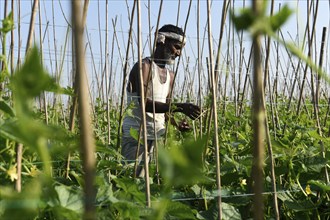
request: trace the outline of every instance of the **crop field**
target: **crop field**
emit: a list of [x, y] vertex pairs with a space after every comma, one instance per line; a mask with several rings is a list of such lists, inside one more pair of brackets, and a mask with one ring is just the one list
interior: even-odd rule
[[[329, 29], [330, 2], [321, 0], [307, 1], [254, 0], [250, 1], [206, 0], [181, 0], [177, 1], [135, 0], [120, 1], [114, 0], [0, 0], [0, 37], [1, 41], [0, 72], [0, 219], [16, 220], [133, 219], [167, 220], [174, 219], [231, 219], [293, 219], [330, 220], [330, 58]], [[126, 104], [126, 86], [131, 68], [142, 57], [150, 56], [154, 48], [154, 33], [167, 22], [182, 27], [187, 37], [186, 45], [174, 64], [168, 66], [175, 74], [172, 102], [193, 102], [203, 110], [195, 121], [180, 113], [172, 116], [178, 121], [185, 120], [192, 126], [190, 130], [181, 132], [168, 122], [164, 136], [156, 142], [153, 159], [149, 164], [144, 178], [135, 177], [136, 161], [128, 161], [121, 154], [121, 141], [123, 118], [132, 113], [132, 107]], [[143, 126], [139, 131], [132, 129], [131, 134], [140, 144], [145, 142]]]

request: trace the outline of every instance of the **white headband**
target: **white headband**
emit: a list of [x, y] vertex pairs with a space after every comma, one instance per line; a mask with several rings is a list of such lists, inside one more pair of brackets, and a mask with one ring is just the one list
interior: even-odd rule
[[165, 39], [166, 37], [172, 39], [182, 42], [184, 45], [186, 42], [186, 38], [181, 35], [171, 32], [158, 32], [157, 41], [157, 43], [165, 43]]

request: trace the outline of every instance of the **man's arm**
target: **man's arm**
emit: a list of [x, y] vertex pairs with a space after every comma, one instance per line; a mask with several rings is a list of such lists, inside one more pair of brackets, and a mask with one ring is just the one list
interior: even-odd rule
[[[167, 98], [167, 102], [165, 103], [155, 101], [155, 113], [166, 113], [170, 111], [175, 112], [179, 112], [183, 113], [192, 119], [196, 119], [200, 114], [200, 107], [191, 103], [171, 103], [170, 105], [171, 93], [173, 88], [174, 74], [173, 72], [170, 72], [170, 89]], [[154, 111], [152, 99], [147, 99], [146, 104], [146, 111], [148, 112], [152, 112]]]

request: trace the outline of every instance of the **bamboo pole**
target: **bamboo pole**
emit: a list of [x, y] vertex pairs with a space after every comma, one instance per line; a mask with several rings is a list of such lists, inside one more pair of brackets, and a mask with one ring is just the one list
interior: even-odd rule
[[[272, 189], [274, 193], [273, 196], [273, 203], [274, 207], [275, 217], [278, 220], [280, 219], [279, 215], [279, 211], [277, 198], [276, 179], [275, 173], [274, 160], [272, 146], [269, 128], [266, 107], [265, 97], [262, 93], [261, 99], [262, 97], [265, 113], [265, 128], [268, 151], [268, 152], [270, 163], [271, 175], [271, 179]], [[266, 54], [265, 64], [264, 75], [264, 85], [263, 90], [265, 91], [267, 83], [268, 82], [269, 88], [269, 92], [271, 107], [270, 105], [273, 122], [274, 122], [274, 118], [272, 98], [272, 94], [269, 79], [269, 61], [270, 53], [271, 37], [269, 36], [267, 37]], [[271, 3], [271, 9], [270, 16], [274, 15], [273, 14], [274, 6], [274, 0], [272, 0]], [[273, 123], [274, 130], [276, 130], [275, 125], [275, 123]]]
[[217, 197], [218, 219], [220, 220], [222, 219], [221, 200], [221, 187], [220, 166], [220, 156], [219, 145], [218, 128], [217, 107], [216, 86], [216, 74], [213, 63], [213, 53], [212, 36], [212, 32], [211, 13], [210, 0], [208, 0], [207, 3], [207, 11], [208, 33], [209, 54], [210, 60], [210, 67], [212, 95], [212, 100], [213, 116], [214, 122], [213, 120], [214, 130], [214, 140], [213, 145], [214, 143], [215, 147], [216, 167], [216, 173], [217, 191], [218, 189]]
[[[22, 186], [22, 171], [22, 157], [23, 151], [22, 153], [23, 147], [24, 146], [20, 143], [17, 143], [16, 148], [16, 160], [17, 166], [16, 164], [17, 170], [17, 178], [15, 184], [15, 188], [17, 192], [21, 192]], [[11, 54], [11, 60], [10, 64], [11, 74], [12, 76], [14, 73], [14, 29], [12, 29], [11, 32], [11, 42], [10, 46]], [[14, 0], [11, 1], [12, 20], [14, 21]]]
[[176, 22], [176, 26], [178, 26], [179, 22], [180, 14], [180, 10], [181, 6], [180, 8], [181, 4], [181, 0], [178, 0], [177, 16]]
[[[319, 116], [319, 103], [320, 87], [320, 83], [321, 77], [317, 74], [315, 75], [316, 81], [316, 88], [314, 93], [313, 94], [313, 101], [314, 113], [314, 117], [316, 121], [316, 124], [318, 129], [318, 133], [322, 136], [322, 133]], [[321, 70], [323, 63], [323, 59], [324, 47], [326, 32], [326, 27], [323, 27], [321, 44], [320, 49], [319, 67]], [[313, 71], [312, 73], [312, 77], [314, 77]]]
[[19, 0], [17, 1], [18, 5], [17, 22], [17, 32], [18, 44], [17, 61], [17, 68], [21, 67], [20, 66], [21, 49], [21, 0]]
[[[159, 168], [158, 159], [158, 145], [156, 129], [156, 124], [155, 120], [153, 121], [154, 127], [154, 147], [155, 151], [154, 153], [156, 161], [156, 172], [157, 184], [160, 184]], [[162, 9], [163, 4], [163, 0], [161, 0], [160, 3], [158, 14], [158, 17], [156, 27], [156, 36], [155, 34], [152, 50], [152, 58], [153, 58], [157, 43], [157, 38], [160, 20]], [[156, 108], [155, 107], [154, 95], [152, 95], [153, 111], [153, 118], [156, 118], [155, 111]], [[148, 76], [151, 78], [152, 76], [152, 68], [150, 67]], [[154, 94], [153, 88], [155, 87], [153, 85], [151, 86], [152, 90], [152, 94]], [[148, 80], [148, 84], [151, 81], [152, 84], [153, 82], [153, 80], [152, 80]], [[150, 35], [151, 37], [151, 33], [149, 33]], [[151, 30], [150, 27], [149, 30]], [[150, 8], [149, 9], [150, 11]]]
[[[58, 83], [59, 85], [60, 80], [58, 66], [57, 46], [56, 38], [57, 34], [56, 36], [55, 19], [55, 14], [56, 14], [54, 10], [54, 0], [52, 0], [52, 24], [53, 40], [54, 54], [54, 58], [53, 58], [55, 63], [54, 72], [54, 76], [56, 83]], [[54, 93], [54, 99], [52, 100], [53, 102], [53, 108], [56, 109], [57, 100], [59, 96], [58, 94]]]
[[[21, 166], [22, 160], [23, 148], [23, 144], [19, 143], [17, 143], [16, 148], [16, 153], [17, 169], [17, 173], [18, 177], [15, 184], [16, 184], [15, 187], [18, 192], [21, 192], [21, 170], [22, 164]], [[17, 66], [18, 69], [20, 65], [19, 61], [20, 59], [20, 36], [20, 0], [19, 0], [18, 4], [18, 40], [19, 44]]]
[[[14, 27], [11, 31], [11, 35], [10, 52], [10, 64], [11, 76], [14, 72], [14, 41], [15, 43], [14, 38]], [[11, 7], [12, 19], [14, 22], [14, 14], [15, 16], [14, 9], [14, 0], [11, 1]]]
[[[324, 49], [326, 38], [327, 27], [323, 27], [322, 31], [321, 46], [319, 60], [319, 67], [322, 68], [323, 64], [324, 53]], [[316, 92], [316, 96], [315, 100], [318, 106], [320, 97], [321, 84], [321, 80], [322, 80], [320, 76], [318, 74], [317, 77]]]
[[[309, 34], [310, 30], [309, 29], [309, 18], [310, 10], [308, 6], [309, 4], [309, 0], [307, 1], [308, 15], [307, 25], [308, 33], [308, 57], [311, 57], [312, 49], [312, 43], [314, 38], [317, 14], [318, 14], [318, 6], [319, 0], [316, 1], [316, 6], [315, 17], [313, 21], [311, 34]], [[307, 76], [308, 64], [305, 64], [304, 72], [304, 76], [303, 76], [301, 88], [299, 97], [298, 102], [297, 111], [296, 109], [296, 114], [299, 115], [301, 106], [301, 103], [303, 98], [303, 94], [305, 82], [307, 80]], [[313, 91], [312, 92], [313, 94]]]
[[[192, 2], [192, 0], [190, 0], [189, 2], [188, 11], [187, 9], [187, 14], [185, 22], [184, 29], [183, 27], [184, 37], [186, 34], [186, 30], [190, 14]], [[177, 75], [179, 67], [179, 66], [181, 59], [181, 54], [178, 58], [177, 64], [174, 75], [173, 80], [173, 85], [175, 85]], [[167, 142], [168, 127], [167, 125], [164, 137], [165, 135], [164, 141], [165, 146]], [[173, 90], [175, 89], [171, 89], [170, 99], [169, 106], [171, 106], [173, 95]], [[171, 108], [170, 110], [169, 109], [171, 115]]]
[[[315, 100], [314, 98], [315, 103], [314, 105], [315, 117], [317, 124], [318, 129], [318, 133], [321, 137], [322, 135], [322, 130], [320, 125], [319, 112], [319, 99], [320, 83], [321, 77], [317, 75], [317, 82], [315, 96]], [[319, 64], [319, 68], [321, 69], [323, 65], [323, 57], [324, 49], [326, 34], [326, 27], [323, 27], [322, 36], [320, 53]], [[326, 158], [326, 149], [324, 146], [324, 145], [323, 141], [320, 141], [322, 157], [325, 158]], [[325, 165], [325, 176], [326, 182], [328, 185], [330, 181], [328, 171], [327, 165]]]
[[[278, 92], [279, 74], [280, 57], [279, 52], [279, 42], [274, 42], [274, 44], [276, 51], [276, 62], [275, 73], [275, 77], [273, 85], [273, 87], [270, 92], [274, 95], [274, 97], [273, 99], [275, 103], [278, 103]], [[274, 136], [276, 139], [277, 135], [277, 130], [280, 126], [279, 127], [279, 122], [277, 106], [276, 104], [274, 107], [275, 118], [273, 119], [274, 129]], [[277, 32], [277, 35], [279, 35], [279, 32]], [[269, 81], [269, 85], [270, 87], [270, 83]]]
[[[225, 79], [223, 93], [223, 103], [222, 110], [222, 114], [224, 117], [227, 109], [227, 92], [230, 68], [229, 66], [230, 60], [230, 51], [231, 50], [227, 49], [226, 53], [225, 70]], [[229, 27], [227, 44], [228, 49], [230, 47], [230, 35], [232, 30], [232, 26], [230, 24]], [[218, 91], [217, 89], [216, 91]], [[225, 117], [224, 118], [225, 120]]]
[[[109, 74], [108, 89], [107, 93], [109, 94], [109, 98], [112, 97], [113, 92], [114, 88], [114, 86], [111, 86], [112, 81], [116, 81], [113, 79], [115, 79], [113, 75], [115, 75], [112, 73], [114, 73], [113, 69], [114, 63], [113, 65], [114, 55], [114, 46], [115, 40], [115, 36], [113, 33], [112, 37], [111, 46], [111, 54], [109, 60], [110, 58], [109, 70]], [[115, 20], [117, 20], [116, 18]]]
[[[76, 76], [75, 57], [75, 51], [74, 46], [75, 48], [74, 36], [72, 36], [72, 76], [72, 86], [74, 90], [74, 94], [72, 97], [72, 102], [70, 107], [69, 124], [69, 131], [72, 132], [74, 131], [75, 124], [75, 120], [77, 109], [77, 105], [78, 105], [77, 101], [78, 99], [77, 95], [78, 91], [77, 83], [75, 81]], [[69, 178], [70, 166], [71, 156], [71, 152], [68, 152], [66, 166], [66, 170], [65, 175], [67, 179]]]
[[84, 48], [83, 50], [84, 41], [83, 37], [84, 33], [85, 15], [88, 7], [84, 8], [83, 20], [79, 1], [72, 1], [72, 17], [74, 40], [75, 38], [76, 70], [77, 70], [75, 82], [77, 83], [78, 93], [78, 100], [79, 104], [78, 107], [80, 127], [80, 142], [83, 166], [84, 174], [85, 172], [84, 179], [85, 184], [84, 187], [84, 192], [85, 196], [84, 203], [84, 219], [96, 219], [94, 202], [95, 200], [95, 193], [96, 191], [94, 186], [95, 168], [95, 155], [94, 157], [95, 148], [93, 136], [91, 127], [92, 127], [90, 115], [90, 102], [87, 89], [88, 85], [86, 78], [87, 77], [85, 67]]
[[[21, 171], [22, 161], [23, 145], [22, 143], [18, 143], [16, 147], [16, 155], [17, 169], [17, 173], [18, 177], [16, 182], [15, 185], [16, 190], [19, 192], [21, 191]], [[32, 37], [34, 30], [34, 24], [35, 16], [38, 6], [38, 0], [35, 0], [33, 5], [31, 17], [30, 22], [30, 26], [29, 31], [27, 44], [26, 48], [26, 52], [25, 56], [27, 56], [29, 51], [32, 44]]]
[[[40, 4], [39, 5], [39, 36], [40, 52], [41, 62], [43, 62], [43, 46], [42, 29], [42, 20]], [[45, 115], [45, 123], [47, 124], [49, 123], [48, 118], [48, 109], [46, 97], [46, 93], [47, 92], [43, 91], [40, 97], [40, 102], [43, 102], [43, 106]]]
[[[220, 69], [221, 53], [222, 43], [225, 25], [226, 18], [227, 16], [227, 12], [229, 8], [230, 4], [230, 2], [227, 3], [227, 0], [224, 0], [223, 3], [222, 7], [222, 11], [220, 27], [219, 38], [219, 42], [218, 46], [217, 51], [216, 61], [214, 69], [215, 79], [215, 89], [216, 93], [218, 90], [218, 86], [217, 88], [219, 78], [221, 78], [220, 75]], [[226, 104], [225, 100], [226, 94], [225, 94], [226, 89], [227, 73], [226, 75], [225, 83], [224, 96], [224, 108], [223, 112], [225, 112]]]
[[153, 52], [152, 43], [151, 45], [152, 37], [152, 31], [151, 16], [151, 2], [152, 1], [148, 0], [148, 23], [149, 33], [149, 37], [148, 41], [150, 54], [154, 53]]
[[244, 100], [245, 96], [248, 92], [249, 85], [248, 87], [248, 85], [250, 81], [250, 67], [252, 60], [253, 46], [252, 44], [250, 51], [248, 62], [247, 65], [245, 60], [243, 57], [244, 64], [245, 62], [246, 70], [246, 75], [244, 81], [242, 95], [239, 108], [239, 114], [237, 115], [241, 116], [242, 112], [243, 114]]
[[[0, 35], [2, 38], [2, 54], [5, 58], [6, 56], [6, 39], [7, 41], [6, 37], [6, 34], [4, 34], [1, 32], [0, 31]], [[8, 0], [5, 0], [4, 5], [4, 19], [6, 18], [7, 14]], [[6, 65], [7, 61], [5, 60], [4, 59], [1, 63], [1, 72], [7, 68], [7, 63]], [[1, 92], [4, 88], [3, 87], [3, 83], [0, 83], [0, 90]]]
[[[197, 52], [198, 78], [198, 89], [199, 105], [200, 109], [203, 109], [202, 94], [202, 57], [200, 45], [200, 22], [200, 0], [198, 0], [197, 3], [197, 44]], [[203, 122], [203, 116], [201, 113], [199, 120], [200, 128], [199, 133], [200, 131], [199, 136], [202, 137], [203, 133], [203, 126], [202, 128]], [[203, 155], [203, 158], [205, 158], [205, 152]], [[204, 162], [204, 159], [203, 160]]]
[[[227, 5], [227, 0], [226, 0], [224, 1], [223, 2], [222, 9], [221, 26], [219, 36], [219, 41], [217, 53], [216, 63], [214, 68], [215, 76], [215, 87], [216, 85], [215, 91], [218, 91], [217, 84], [220, 74], [220, 64], [219, 66], [221, 55], [221, 48], [224, 30], [226, 17], [227, 11], [229, 6], [229, 2]], [[211, 122], [213, 119], [213, 108], [211, 108], [209, 113], [208, 116], [209, 118], [205, 121], [209, 122], [207, 124], [207, 132], [206, 137], [207, 135], [207, 139], [206, 143], [208, 143], [211, 131]], [[212, 74], [211, 69], [211, 63], [206, 58], [206, 62], [208, 66], [208, 75], [209, 80], [208, 85], [210, 90], [212, 89], [211, 74]], [[204, 155], [205, 155], [207, 148], [205, 148]], [[206, 27], [205, 30], [206, 32]]]
[[[237, 33], [239, 41], [239, 46], [240, 50], [239, 55], [240, 53], [239, 62], [238, 82], [237, 97], [237, 101], [235, 99], [235, 102], [237, 102], [237, 107], [235, 114], [238, 118], [239, 117], [241, 106], [242, 108], [242, 103], [240, 103], [241, 88], [241, 84], [243, 75], [243, 66], [245, 49], [243, 46], [243, 37], [244, 31], [242, 30], [239, 35], [238, 31]], [[245, 0], [243, 0], [243, 8], [245, 8]]]
[[145, 176], [146, 198], [146, 206], [149, 207], [151, 206], [150, 197], [150, 182], [149, 178], [148, 153], [147, 132], [146, 119], [145, 102], [144, 87], [143, 83], [142, 64], [142, 46], [141, 25], [141, 19], [140, 0], [137, 0], [137, 4], [138, 34], [138, 56], [139, 70], [140, 94], [141, 98], [140, 100], [142, 119], [141, 121], [143, 129], [144, 152], [144, 164]]
[[[235, 51], [236, 46], [235, 42], [238, 40], [235, 37], [234, 23], [233, 23], [231, 19], [229, 22], [230, 27], [231, 25], [233, 30], [232, 32], [231, 39], [232, 44], [231, 48], [232, 52], [231, 56], [232, 58], [232, 62], [230, 62], [230, 72], [232, 84], [231, 88], [232, 90], [231, 96], [228, 100], [232, 99], [233, 101], [235, 114], [236, 114], [238, 106], [237, 105], [237, 93], [236, 93], [238, 89], [237, 90], [236, 80], [237, 82], [236, 69], [236, 57], [239, 57], [239, 55], [236, 55], [236, 49]], [[231, 10], [233, 11], [235, 10], [235, 6], [234, 3]], [[226, 120], [225, 118], [224, 120]]]
[[17, 178], [15, 184], [15, 188], [17, 192], [21, 192], [22, 186], [22, 174], [21, 176], [22, 170], [22, 160], [23, 148], [23, 144], [19, 143], [16, 146], [16, 155], [17, 171]]
[[105, 23], [106, 21], [105, 28], [105, 65], [104, 69], [105, 73], [105, 81], [106, 97], [106, 101], [107, 109], [106, 107], [107, 121], [107, 141], [108, 145], [110, 145], [111, 139], [111, 127], [110, 108], [111, 108], [110, 103], [109, 90], [110, 92], [110, 83], [108, 83], [109, 73], [109, 67], [108, 63], [109, 53], [108, 54], [109, 49], [108, 28], [108, 0], [106, 0], [106, 4], [105, 8], [106, 14]]
[[131, 39], [132, 37], [133, 25], [135, 9], [137, 1], [135, 0], [133, 6], [130, 18], [130, 26], [128, 39], [126, 51], [125, 60], [123, 71], [123, 77], [121, 94], [120, 107], [119, 118], [119, 122], [117, 134], [117, 149], [119, 149], [121, 144], [121, 132], [123, 120], [124, 104], [124, 98], [126, 95], [126, 86], [128, 74], [127, 75], [128, 63], [128, 58], [130, 50]]
[[[101, 19], [100, 14], [101, 16], [100, 9], [100, 0], [98, 0], [97, 3], [98, 4], [97, 11], [98, 9], [97, 16], [98, 29], [99, 37], [99, 42], [100, 54], [101, 60], [100, 58], [100, 63], [101, 69], [103, 66], [103, 56], [102, 43], [103, 45], [102, 38], [101, 23]], [[104, 71], [102, 70], [102, 75], [100, 84], [100, 88], [98, 89], [102, 90], [98, 93], [102, 95], [99, 97], [102, 101], [102, 103], [106, 102], [105, 97], [104, 87], [105, 81], [103, 75], [104, 77]], [[107, 51], [104, 52], [107, 53]], [[96, 74], [97, 76], [97, 73]]]

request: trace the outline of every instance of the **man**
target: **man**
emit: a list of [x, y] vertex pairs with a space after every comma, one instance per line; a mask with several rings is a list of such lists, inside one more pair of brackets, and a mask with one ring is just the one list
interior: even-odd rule
[[[174, 73], [166, 68], [166, 64], [174, 64], [176, 57], [180, 56], [182, 48], [184, 47], [185, 41], [184, 33], [182, 29], [176, 26], [168, 24], [159, 29], [157, 37], [157, 43], [155, 51], [152, 57], [147, 57], [142, 60], [142, 70], [144, 89], [146, 92], [146, 102], [145, 107], [146, 113], [147, 135], [147, 141], [149, 154], [153, 153], [153, 143], [156, 137], [158, 140], [165, 132], [165, 114], [170, 111], [183, 113], [192, 119], [196, 119], [200, 114], [200, 108], [196, 105], [189, 103], [174, 103], [170, 104], [171, 91], [173, 87]], [[142, 117], [142, 113], [140, 105], [140, 98], [139, 65], [137, 62], [131, 70], [127, 87], [127, 100], [128, 106], [133, 106], [132, 116], [126, 116], [123, 123], [122, 150], [122, 155], [128, 160], [135, 160], [138, 147], [138, 142], [130, 134], [131, 127], [139, 132]], [[190, 130], [189, 125], [184, 121], [178, 125], [172, 120], [172, 124], [176, 125], [181, 130]], [[144, 145], [139, 146], [138, 159], [140, 164], [144, 157]], [[144, 176], [144, 171], [140, 165], [136, 174], [141, 177]]]

